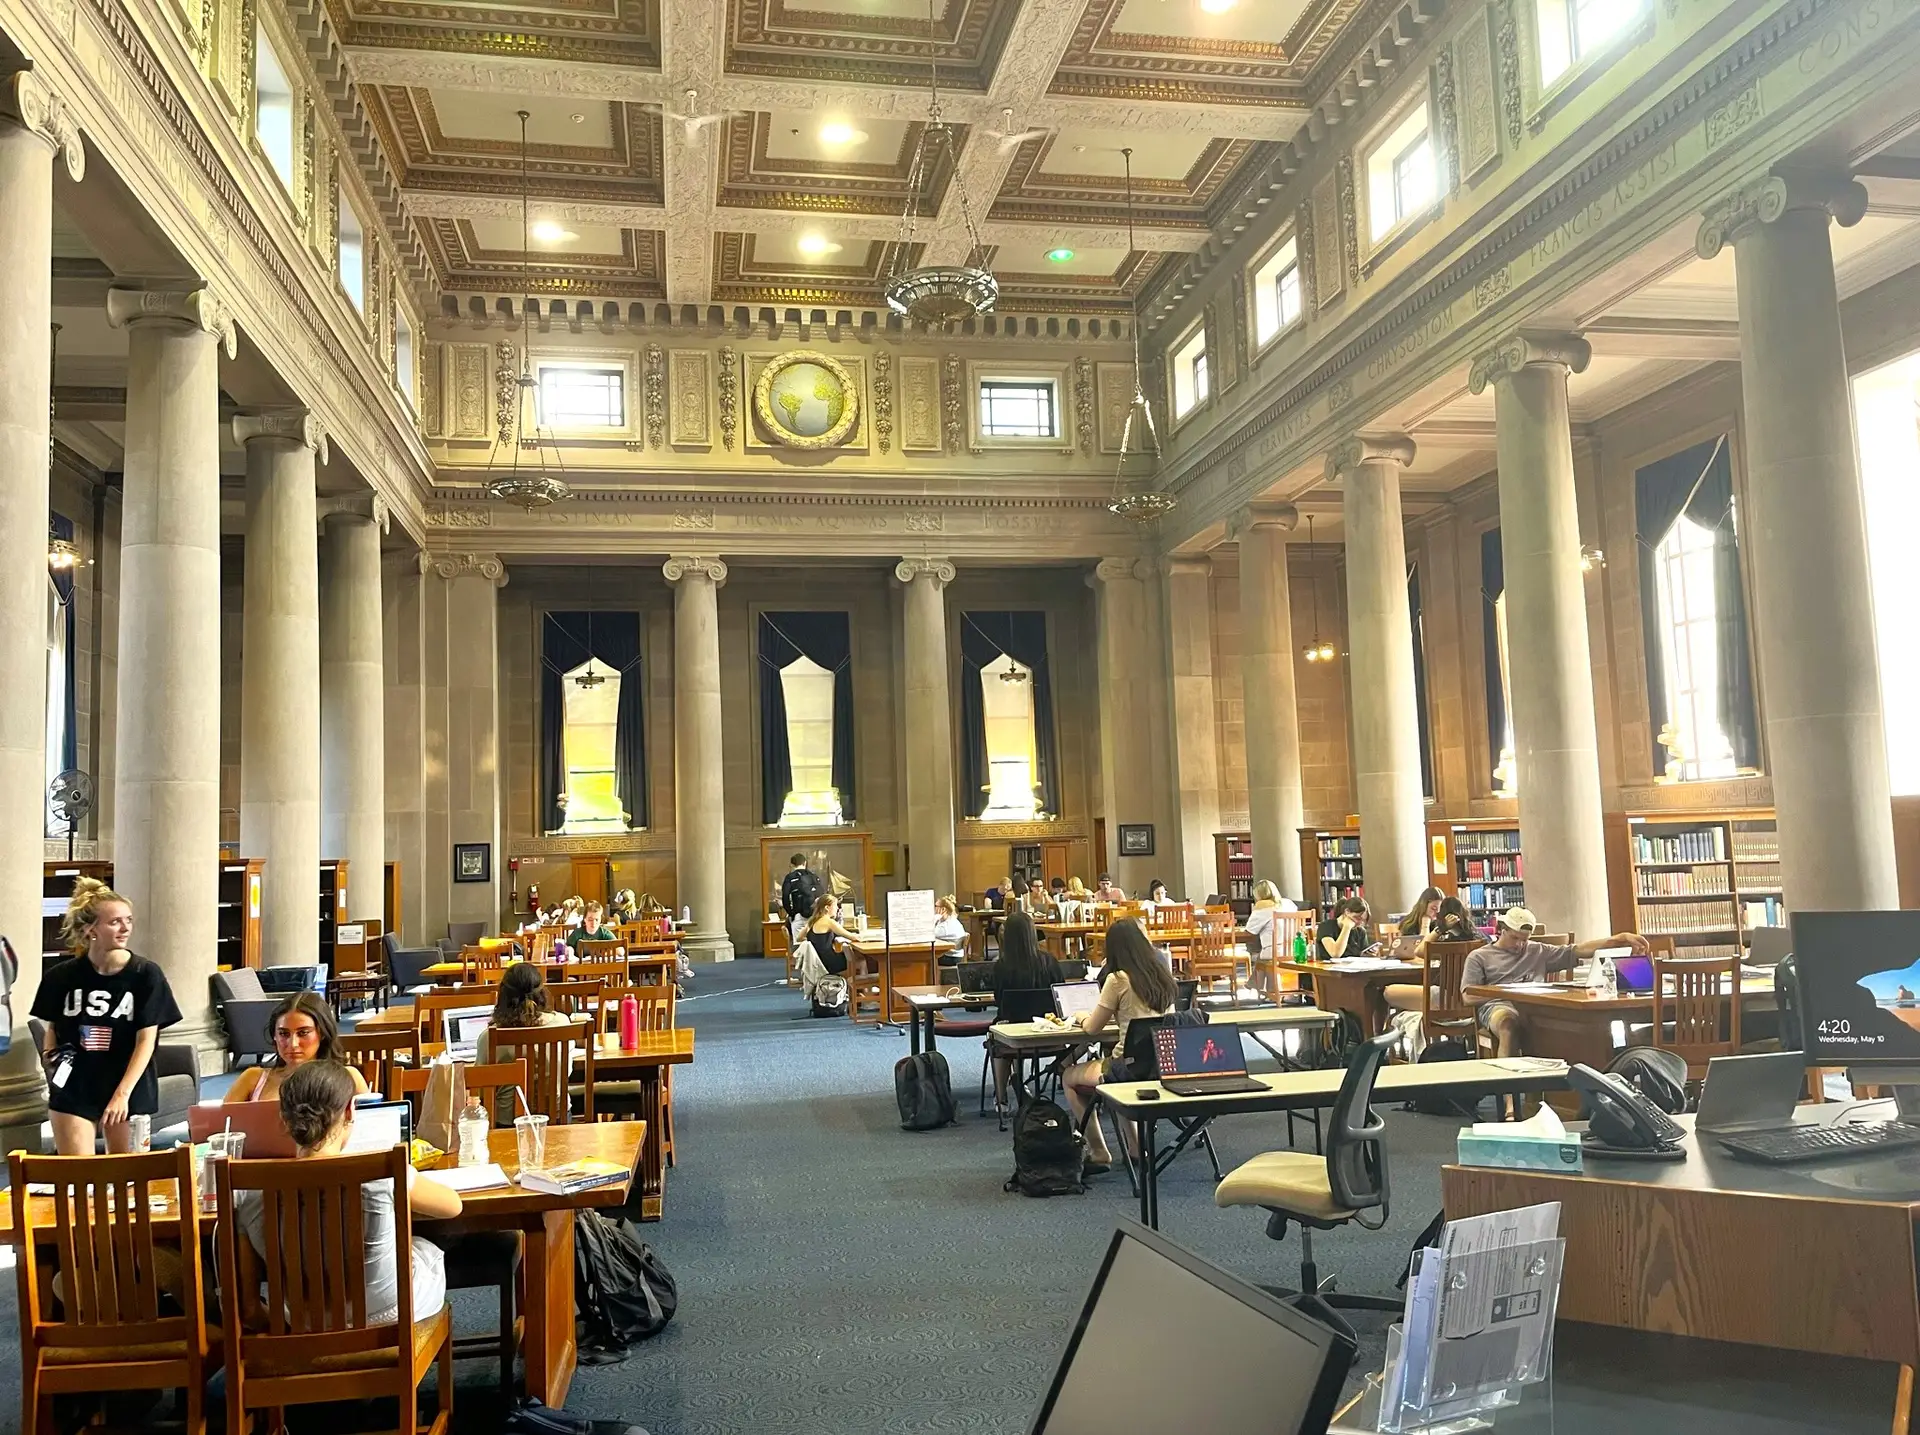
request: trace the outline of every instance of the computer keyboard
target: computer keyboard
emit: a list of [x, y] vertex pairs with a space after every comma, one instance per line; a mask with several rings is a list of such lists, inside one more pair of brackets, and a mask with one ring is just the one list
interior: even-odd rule
[[1854, 1155], [1920, 1147], [1920, 1126], [1894, 1121], [1877, 1121], [1834, 1126], [1798, 1125], [1765, 1131], [1719, 1136], [1720, 1140], [1735, 1157], [1767, 1164], [1786, 1164], [1826, 1159], [1842, 1159]]

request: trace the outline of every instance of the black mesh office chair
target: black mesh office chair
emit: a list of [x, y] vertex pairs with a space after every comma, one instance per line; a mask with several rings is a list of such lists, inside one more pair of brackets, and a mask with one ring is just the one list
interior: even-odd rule
[[1337, 1308], [1397, 1312], [1404, 1308], [1401, 1299], [1336, 1292], [1332, 1278], [1321, 1281], [1313, 1256], [1312, 1231], [1337, 1229], [1357, 1220], [1363, 1212], [1379, 1210], [1378, 1223], [1358, 1222], [1370, 1230], [1384, 1225], [1388, 1211], [1388, 1167], [1383, 1120], [1369, 1108], [1376, 1077], [1398, 1035], [1390, 1031], [1357, 1046], [1327, 1120], [1324, 1156], [1290, 1151], [1266, 1152], [1230, 1172], [1215, 1189], [1217, 1206], [1258, 1206], [1270, 1212], [1266, 1232], [1271, 1239], [1284, 1239], [1289, 1221], [1301, 1227], [1301, 1277], [1299, 1291], [1277, 1291], [1299, 1309], [1352, 1335], [1352, 1326], [1336, 1312]]

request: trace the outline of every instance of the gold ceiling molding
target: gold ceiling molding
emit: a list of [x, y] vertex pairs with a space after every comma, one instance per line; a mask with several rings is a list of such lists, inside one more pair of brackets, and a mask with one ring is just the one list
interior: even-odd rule
[[[781, 0], [726, 0], [728, 8], [724, 69], [730, 75], [770, 76], [811, 81], [926, 86], [930, 73], [926, 25], [923, 19], [808, 10]], [[941, 83], [955, 90], [985, 92], [992, 81], [1019, 8], [1019, 0], [951, 0], [933, 26]]]
[[[884, 163], [776, 158], [768, 154], [774, 117], [765, 112], [729, 119], [724, 123], [717, 203], [723, 207], [898, 216], [907, 201], [912, 155], [924, 125], [918, 121], [908, 124], [899, 153]], [[943, 153], [922, 177], [918, 198], [922, 213], [938, 213], [954, 168]], [[965, 147], [966, 126], [956, 126], [955, 147]]]
[[326, 10], [343, 45], [559, 60], [658, 69], [661, 63], [661, 0], [545, 0], [539, 9], [464, 3], [409, 3], [405, 0], [326, 0]]
[[[842, 252], [849, 262], [837, 264], [802, 264], [784, 256], [767, 261], [756, 257], [756, 235], [727, 232], [715, 235], [713, 254], [713, 296], [716, 303], [756, 303], [879, 306], [882, 280], [891, 269], [896, 246], [892, 241], [870, 240], [863, 251], [855, 244]], [[907, 262], [918, 263], [919, 246], [914, 246]]]
[[1083, 313], [1130, 313], [1134, 298], [1173, 256], [1161, 253], [1136, 251], [1125, 256], [1110, 275], [1064, 271], [1026, 272], [1011, 270], [992, 264], [1000, 289], [1000, 307], [1005, 310], [1015, 309]]
[[622, 229], [620, 255], [535, 253], [523, 276], [519, 250], [488, 250], [480, 244], [469, 220], [438, 218], [422, 221], [419, 227], [444, 288], [513, 294], [574, 295], [615, 298], [664, 298], [664, 236], [657, 230]]
[[[1017, 149], [988, 215], [989, 221], [1125, 224], [1127, 215], [1123, 177], [1051, 172], [1043, 168], [1058, 136], [1050, 135], [1026, 141]], [[1134, 215], [1143, 225], [1165, 229], [1204, 229], [1209, 227], [1209, 208], [1243, 166], [1265, 163], [1277, 147], [1267, 142], [1215, 138], [1206, 144], [1185, 175], [1178, 179], [1135, 177], [1133, 184]]]

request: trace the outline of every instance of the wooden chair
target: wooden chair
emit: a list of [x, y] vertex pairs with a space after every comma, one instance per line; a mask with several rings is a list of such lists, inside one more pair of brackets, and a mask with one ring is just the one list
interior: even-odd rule
[[1741, 973], [1739, 957], [1677, 958], [1662, 956], [1652, 960], [1653, 976], [1651, 1045], [1673, 1051], [1687, 1061], [1689, 1081], [1703, 1079], [1710, 1058], [1738, 1054], [1741, 1047]]
[[543, 988], [550, 1011], [572, 1018], [591, 1017], [606, 984], [601, 978], [569, 978], [546, 982]]
[[498, 1061], [520, 1057], [527, 1066], [526, 1097], [532, 1112], [547, 1116], [551, 1126], [569, 1124], [574, 1120], [571, 1098], [574, 1045], [583, 1047], [584, 1079], [580, 1086], [584, 1119], [590, 1122], [595, 1118], [595, 1048], [593, 1023], [585, 1018], [563, 1025], [517, 1028], [492, 1028], [490, 1051]]
[[617, 938], [612, 940], [588, 940], [579, 943], [574, 955], [590, 962], [611, 959], [624, 948], [624, 943]]
[[639, 1025], [642, 1032], [670, 1031], [675, 1026], [678, 989], [671, 984], [656, 986], [646, 985], [612, 984], [601, 989], [599, 1004], [599, 1030], [616, 1035], [619, 1029], [619, 1013], [623, 999], [630, 994], [635, 998], [639, 1009]]
[[404, 1028], [387, 1028], [341, 1033], [336, 1041], [343, 1062], [359, 1070], [371, 1090], [398, 1096], [400, 1089], [398, 1077], [407, 1067], [420, 1068], [420, 1039], [417, 1027]]
[[414, 999], [414, 1028], [423, 1044], [441, 1042], [444, 1036], [444, 1012], [451, 1010], [494, 1006], [498, 996], [497, 988], [487, 985], [469, 985], [459, 987], [441, 988], [418, 994]]
[[1189, 978], [1207, 984], [1225, 978], [1231, 991], [1237, 991], [1240, 959], [1233, 951], [1234, 921], [1231, 913], [1202, 912], [1190, 916], [1192, 935], [1187, 954]]
[[[468, 1094], [478, 1095], [492, 1122], [499, 1122], [498, 1113], [503, 1110], [502, 1093], [506, 1094], [508, 1107], [512, 1102], [512, 1090], [517, 1087], [524, 1090], [527, 1078], [526, 1064], [523, 1058], [489, 1063], [466, 1063], [461, 1070]], [[430, 1067], [400, 1071], [393, 1096], [407, 1100], [413, 1107], [416, 1126], [420, 1115], [420, 1099], [428, 1086], [431, 1074]]]
[[1421, 992], [1422, 1034], [1428, 1043], [1444, 1036], [1463, 1041], [1470, 1052], [1477, 1052], [1487, 1034], [1478, 1031], [1477, 1004], [1466, 1001], [1462, 994], [1464, 969], [1468, 955], [1484, 945], [1478, 941], [1430, 941], [1426, 944]]
[[1150, 938], [1164, 932], [1176, 931], [1184, 933], [1193, 926], [1195, 909], [1192, 903], [1163, 903], [1147, 909], [1146, 925]]
[[[639, 1008], [639, 1028], [642, 1033], [673, 1031], [677, 1017], [677, 988], [670, 984], [654, 986], [623, 985], [605, 988], [601, 1002], [601, 1029], [610, 1034], [618, 1035], [620, 1006], [627, 995], [633, 995]], [[596, 1114], [601, 1117], [646, 1119], [640, 1103], [641, 1087], [638, 1081], [601, 1082], [596, 1091]], [[670, 1067], [661, 1072], [661, 1152], [670, 1164], [673, 1160], [672, 1071]]]
[[[16, 1150], [9, 1157], [22, 1362], [22, 1431], [48, 1435], [54, 1430], [53, 1396], [106, 1391], [183, 1389], [187, 1435], [205, 1435], [204, 1383], [221, 1362], [222, 1346], [206, 1324], [201, 1250], [191, 1153], [184, 1143], [169, 1151], [100, 1157], [31, 1156]], [[155, 1241], [149, 1187], [171, 1180], [181, 1195], [179, 1246]], [[29, 1182], [52, 1186], [50, 1197], [29, 1196]], [[58, 1317], [53, 1312], [55, 1267], [61, 1282]], [[164, 1315], [162, 1297], [180, 1311]]]
[[564, 969], [566, 981], [598, 981], [603, 985], [628, 982], [630, 964], [626, 959], [604, 959], [569, 962]]
[[674, 953], [630, 956], [624, 964], [624, 973], [618, 980], [629, 985], [677, 985], [678, 971], [678, 958]]
[[[284, 1406], [344, 1400], [392, 1398], [398, 1403], [401, 1430], [416, 1435], [445, 1435], [453, 1408], [453, 1354], [449, 1308], [415, 1323], [411, 1254], [412, 1218], [405, 1194], [408, 1171], [406, 1151], [397, 1145], [384, 1152], [337, 1156], [318, 1160], [220, 1160], [216, 1172], [220, 1219], [216, 1233], [227, 1360], [227, 1430], [238, 1435], [250, 1426], [250, 1411], [266, 1409], [275, 1425]], [[362, 1185], [391, 1180], [398, 1307], [392, 1319], [375, 1323], [367, 1302]], [[264, 1252], [257, 1252], [235, 1216], [237, 1192], [253, 1192], [261, 1203]], [[417, 1422], [419, 1384], [437, 1359], [438, 1407], [428, 1425]]]
[[1532, 939], [1545, 945], [1556, 946], [1572, 945], [1574, 941], [1573, 933], [1567, 933], [1535, 933]]
[[469, 983], [483, 982], [496, 983], [500, 980], [507, 950], [505, 946], [485, 945], [476, 945], [464, 948], [460, 956], [464, 966], [463, 981]]
[[623, 925], [617, 929], [623, 941], [629, 944], [669, 941], [672, 935], [670, 922], [664, 918], [640, 918]]

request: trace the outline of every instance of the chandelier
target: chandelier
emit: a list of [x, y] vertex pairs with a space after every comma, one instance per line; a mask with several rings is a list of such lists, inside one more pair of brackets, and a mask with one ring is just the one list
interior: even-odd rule
[[[1144, 528], [1158, 521], [1177, 506], [1174, 496], [1162, 490], [1130, 486], [1126, 480], [1128, 457], [1146, 458], [1148, 472], [1157, 465], [1160, 449], [1158, 431], [1144, 390], [1139, 342], [1140, 325], [1137, 296], [1132, 305], [1131, 319], [1133, 391], [1123, 423], [1113, 494], [1108, 506], [1109, 511]], [[1131, 180], [1131, 148], [1121, 149], [1125, 170], [1127, 250], [1129, 258], [1135, 253]]]
[[[520, 128], [521, 208], [522, 212], [522, 325], [517, 374], [510, 370], [498, 375], [503, 387], [505, 379], [512, 378], [515, 385], [515, 421], [510, 430], [503, 420], [489, 456], [486, 492], [491, 497], [513, 502], [530, 511], [569, 499], [573, 492], [560, 476], [546, 472], [541, 455], [536, 381], [530, 363], [531, 312], [528, 141], [529, 111], [517, 111]], [[521, 467], [522, 435], [531, 432], [534, 438], [534, 468]], [[504, 474], [495, 474], [492, 467], [502, 444], [509, 445], [510, 468]], [[556, 465], [561, 464], [557, 444], [554, 454]]]
[[928, 120], [917, 139], [907, 175], [907, 197], [891, 263], [905, 267], [918, 242], [920, 197], [943, 153], [958, 201], [968, 243], [967, 262], [959, 265], [924, 265], [896, 270], [890, 274], [882, 290], [889, 309], [902, 317], [933, 326], [944, 326], [989, 312], [998, 298], [998, 284], [991, 272], [978, 262], [985, 252], [959, 172], [952, 126], [945, 121], [938, 84], [938, 55], [932, 0], [928, 3], [927, 25], [930, 85]]
[[[1332, 662], [1337, 655], [1333, 645], [1320, 636], [1318, 605], [1318, 585], [1317, 574], [1310, 574], [1310, 588], [1312, 596], [1313, 625], [1312, 630], [1314, 635], [1302, 650], [1304, 659], [1309, 662]], [[1308, 513], [1307, 518], [1309, 530], [1309, 548], [1314, 547], [1314, 516]]]

